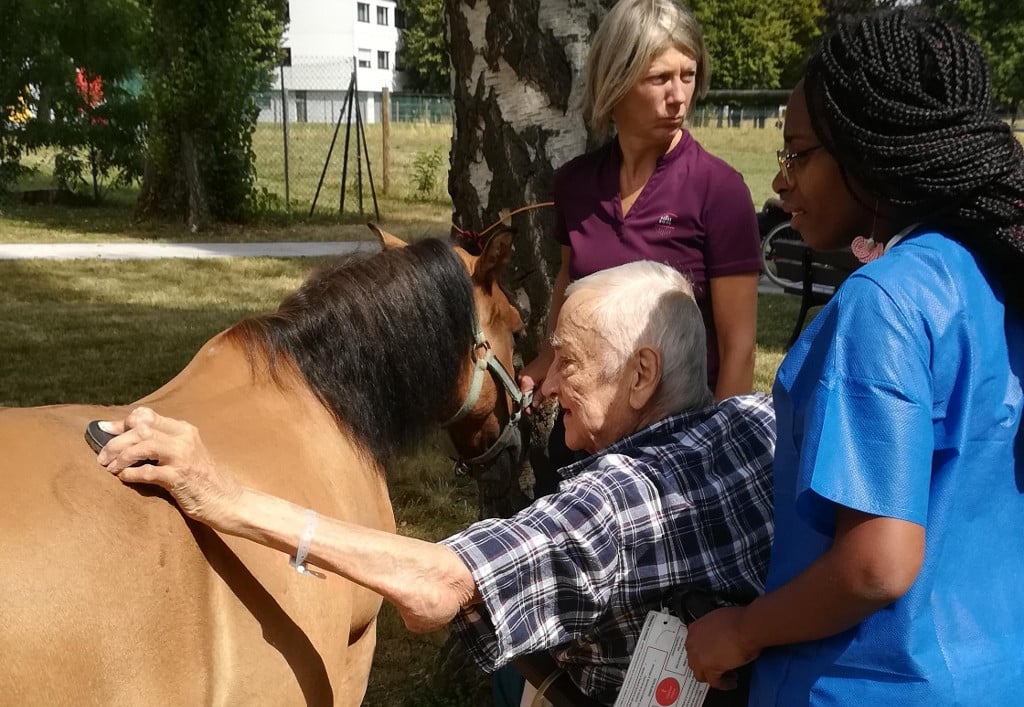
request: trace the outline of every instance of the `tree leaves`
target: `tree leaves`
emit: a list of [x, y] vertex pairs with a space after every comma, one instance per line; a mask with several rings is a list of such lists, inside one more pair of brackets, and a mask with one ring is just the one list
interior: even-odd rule
[[761, 0], [694, 0], [691, 4], [704, 29], [712, 67], [712, 89], [788, 88], [797, 77], [806, 49], [818, 32], [818, 22], [821, 12], [818, 0], [774, 0], [768, 3]]
[[450, 62], [445, 30], [443, 0], [398, 0], [398, 6], [404, 18], [405, 27], [401, 31], [399, 54], [402, 70], [406, 72], [410, 88], [418, 91], [447, 94], [450, 90]]

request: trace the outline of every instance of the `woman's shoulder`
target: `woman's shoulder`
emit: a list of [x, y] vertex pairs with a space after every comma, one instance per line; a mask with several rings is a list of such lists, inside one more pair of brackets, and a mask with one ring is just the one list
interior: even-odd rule
[[618, 174], [612, 161], [616, 158], [613, 150], [617, 149], [613, 141], [596, 149], [573, 158], [555, 170], [553, 177], [553, 194], [556, 201], [562, 201], [568, 198], [575, 198], [580, 194], [591, 194], [603, 187], [613, 183], [617, 188], [617, 182], [613, 177]]
[[930, 229], [924, 229], [904, 238], [887, 250], [884, 256], [861, 267], [851, 275], [851, 282], [870, 281], [889, 294], [900, 292], [911, 298], [921, 295], [925, 290], [933, 292], [940, 291], [950, 295], [962, 290], [967, 280], [984, 276], [976, 260], [969, 250], [949, 235]]
[[731, 192], [741, 192], [749, 194], [746, 184], [741, 173], [726, 161], [706, 149], [694, 138], [689, 133], [689, 139], [678, 159], [680, 163], [688, 162], [690, 179], [697, 175], [704, 179], [709, 191], [719, 191], [724, 190], [729, 193], [730, 198], [740, 195]]
[[859, 268], [844, 283], [836, 295], [843, 306], [857, 310], [876, 308], [883, 302], [886, 310], [901, 313], [906, 319], [932, 322], [932, 326], [944, 329], [967, 317], [977, 320], [1001, 308], [991, 277], [967, 248], [946, 234], [930, 230], [923, 230], [899, 242], [882, 257]]
[[555, 170], [555, 176], [564, 178], [576, 175], [589, 173], [612, 158], [616, 143], [612, 140], [595, 149], [588, 151], [569, 160]]
[[725, 175], [742, 179], [741, 173], [722, 158], [709, 151], [697, 140], [691, 135], [687, 149], [693, 162], [712, 173]]

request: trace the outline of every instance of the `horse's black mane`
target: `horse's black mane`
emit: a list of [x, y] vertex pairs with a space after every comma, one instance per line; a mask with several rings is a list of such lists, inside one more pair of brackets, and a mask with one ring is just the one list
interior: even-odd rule
[[297, 291], [284, 300], [276, 312], [242, 321], [229, 334], [244, 344], [254, 367], [265, 361], [276, 378], [279, 360], [293, 360], [314, 392], [365, 449], [384, 465], [423, 437], [424, 433], [455, 406], [454, 391], [473, 339], [474, 305], [471, 281], [464, 266], [448, 243], [432, 238], [403, 248], [389, 249], [370, 256], [353, 256], [313, 274]]

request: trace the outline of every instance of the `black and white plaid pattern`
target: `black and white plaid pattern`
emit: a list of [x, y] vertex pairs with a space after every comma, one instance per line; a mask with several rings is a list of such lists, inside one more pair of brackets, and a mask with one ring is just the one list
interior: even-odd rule
[[598, 454], [562, 470], [564, 480], [556, 494], [540, 499], [511, 519], [486, 519], [444, 541], [470, 568], [483, 601], [457, 616], [451, 629], [462, 638], [481, 667], [490, 671], [521, 655], [548, 649], [585, 693], [610, 704], [616, 697], [648, 610], [664, 607], [671, 594], [698, 588], [745, 604], [763, 591], [773, 529], [771, 467], [775, 441], [775, 419], [770, 397], [757, 394], [735, 397], [701, 410], [672, 416], [619, 441]]

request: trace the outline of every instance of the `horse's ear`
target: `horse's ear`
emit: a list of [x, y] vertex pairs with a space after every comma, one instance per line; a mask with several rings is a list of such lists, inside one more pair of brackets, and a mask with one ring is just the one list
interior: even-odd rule
[[402, 248], [407, 247], [406, 243], [396, 236], [384, 230], [378, 225], [372, 222], [368, 222], [367, 226], [371, 229], [381, 242], [382, 249]]
[[513, 232], [509, 229], [503, 229], [488, 239], [486, 244], [474, 267], [473, 280], [483, 285], [491, 285], [505, 270], [510, 262], [512, 238]]

